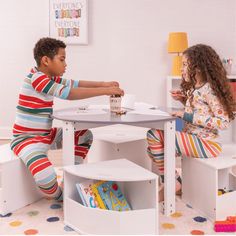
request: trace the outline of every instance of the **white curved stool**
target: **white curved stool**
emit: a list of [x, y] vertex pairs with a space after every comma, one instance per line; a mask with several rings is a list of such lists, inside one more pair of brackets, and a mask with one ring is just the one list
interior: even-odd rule
[[[205, 214], [209, 219], [213, 220], [224, 220], [228, 216], [235, 215], [236, 213], [236, 166], [236, 145], [234, 144], [232, 145], [224, 145], [223, 149], [223, 153], [217, 158], [182, 158], [182, 200], [186, 203], [190, 205], [194, 208]], [[218, 195], [218, 189], [231, 190], [233, 192], [229, 192], [222, 195]]]
[[41, 194], [37, 188], [33, 179], [33, 178], [21, 160], [16, 156], [12, 152], [9, 144], [5, 144], [0, 146], [0, 214], [5, 215], [9, 213], [25, 206], [42, 198]]

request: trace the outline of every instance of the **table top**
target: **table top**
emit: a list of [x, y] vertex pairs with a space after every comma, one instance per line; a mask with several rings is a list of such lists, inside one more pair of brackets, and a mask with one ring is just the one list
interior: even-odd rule
[[103, 105], [93, 105], [85, 110], [79, 110], [79, 107], [74, 107], [63, 109], [57, 110], [53, 112], [53, 118], [60, 120], [73, 122], [88, 123], [124, 124], [150, 123], [160, 121], [171, 121], [176, 119], [172, 116], [163, 109], [159, 110], [160, 109], [151, 109], [146, 106], [142, 108], [140, 108], [133, 110], [127, 110], [126, 114], [122, 115], [118, 115], [111, 113], [108, 107]]

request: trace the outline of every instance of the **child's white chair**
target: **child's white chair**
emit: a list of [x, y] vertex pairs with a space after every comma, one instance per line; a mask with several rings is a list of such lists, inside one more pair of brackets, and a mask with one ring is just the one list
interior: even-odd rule
[[[227, 216], [236, 215], [236, 143], [231, 145], [225, 145], [223, 148], [224, 152], [217, 158], [202, 159], [198, 158], [182, 158], [182, 200], [189, 205], [205, 214], [212, 220], [224, 220]], [[218, 196], [218, 189], [222, 189], [225, 191], [232, 191]]]
[[5, 144], [0, 146], [0, 214], [5, 215], [20, 208], [25, 206], [42, 198], [41, 194], [37, 188], [33, 179], [33, 178], [20, 159], [14, 155], [10, 149], [9, 144]]

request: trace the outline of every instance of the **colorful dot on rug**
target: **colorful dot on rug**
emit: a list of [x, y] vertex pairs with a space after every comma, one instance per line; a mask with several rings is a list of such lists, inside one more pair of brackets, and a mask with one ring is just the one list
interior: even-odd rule
[[207, 221], [207, 219], [203, 217], [199, 216], [193, 218], [194, 221], [202, 223]]
[[5, 215], [0, 214], [1, 219], [2, 218], [6, 217], [10, 217], [12, 214], [13, 213], [9, 213]]
[[49, 207], [52, 209], [60, 209], [62, 206], [59, 204], [53, 204]]
[[33, 235], [38, 234], [38, 230], [34, 229], [29, 229], [23, 232], [25, 233], [23, 234], [28, 235]]
[[172, 214], [171, 217], [176, 218], [178, 218], [182, 216], [182, 213], [180, 212], [176, 212]]
[[60, 220], [59, 217], [50, 217], [46, 220], [49, 222], [55, 222]]
[[74, 231], [71, 227], [67, 226], [66, 227], [65, 225], [64, 230], [68, 232], [73, 231]]
[[174, 229], [175, 227], [175, 225], [170, 223], [163, 223], [162, 226], [164, 229]]
[[20, 221], [12, 221], [14, 222], [10, 222], [9, 225], [13, 227], [16, 227], [21, 225], [23, 223]]
[[205, 233], [203, 231], [199, 230], [192, 230], [190, 233], [193, 235], [204, 235]]
[[27, 211], [27, 215], [31, 216], [35, 216], [39, 214], [39, 211], [29, 211], [28, 213]]

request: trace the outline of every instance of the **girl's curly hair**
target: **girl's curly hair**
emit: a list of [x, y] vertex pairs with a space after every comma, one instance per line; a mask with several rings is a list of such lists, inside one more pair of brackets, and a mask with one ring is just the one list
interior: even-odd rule
[[194, 91], [195, 87], [196, 81], [195, 77], [198, 69], [200, 71], [203, 81], [204, 82], [208, 82], [218, 98], [224, 109], [227, 113], [230, 119], [234, 119], [234, 112], [233, 114], [235, 103], [229, 83], [226, 75], [226, 71], [224, 68], [219, 56], [213, 48], [209, 46], [201, 44], [197, 44], [185, 50], [183, 53], [187, 58], [188, 66], [188, 75], [191, 81], [187, 82], [183, 79], [181, 85], [182, 90], [185, 96], [187, 96], [188, 91]]

